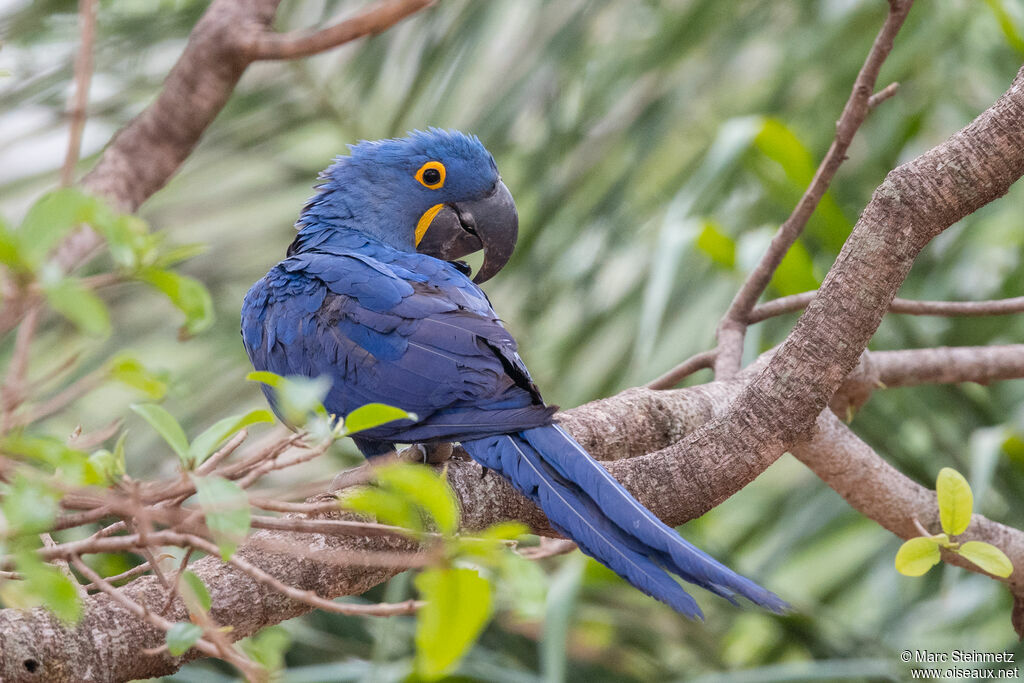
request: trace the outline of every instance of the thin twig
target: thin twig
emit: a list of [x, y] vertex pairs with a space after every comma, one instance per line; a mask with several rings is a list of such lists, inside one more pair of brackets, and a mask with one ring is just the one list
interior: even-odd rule
[[[331, 519], [310, 519], [295, 517], [286, 517], [252, 516], [251, 521], [251, 527], [298, 533], [314, 533], [337, 536], [364, 536], [368, 537], [385, 536], [395, 536], [405, 538], [409, 538], [410, 533], [408, 529], [376, 523]], [[422, 537], [437, 537], [436, 533], [423, 533]]]
[[198, 467], [196, 468], [195, 473], [199, 475], [205, 475], [217, 468], [222, 461], [228, 457], [246, 440], [248, 433], [246, 429], [242, 429], [231, 438], [228, 442], [212, 455]]
[[166, 614], [178, 594], [181, 576], [184, 572], [193, 553], [194, 549], [190, 547], [184, 553], [180, 561], [171, 584], [171, 588], [168, 592], [166, 600], [159, 612], [162, 615]]
[[647, 388], [657, 390], [669, 389], [675, 386], [685, 378], [697, 371], [713, 367], [717, 353], [717, 349], [712, 349], [694, 355], [659, 377], [646, 384]]
[[534, 547], [522, 548], [517, 552], [523, 557], [530, 560], [537, 560], [569, 553], [575, 551], [578, 547], [574, 541], [567, 539], [540, 537], [540, 545]]
[[[56, 559], [52, 562], [72, 583], [80, 599], [84, 599], [87, 595], [86, 589], [74, 575], [71, 570], [67, 560], [61, 559]], [[50, 533], [45, 532], [39, 535], [45, 548], [51, 548], [57, 545]]]
[[32, 306], [26, 313], [17, 331], [14, 347], [7, 374], [0, 390], [2, 406], [2, 418], [0, 418], [0, 433], [6, 433], [13, 425], [12, 414], [24, 400], [24, 392], [26, 384], [26, 377], [32, 341], [38, 324], [40, 310], [39, 306]]
[[287, 513], [318, 514], [334, 512], [340, 509], [339, 501], [335, 498], [321, 502], [311, 503], [298, 503], [278, 500], [250, 494], [250, 505], [268, 511]]
[[[1024, 296], [1005, 299], [963, 302], [949, 301], [926, 301], [895, 298], [888, 309], [890, 313], [927, 316], [974, 317], [1024, 313]], [[779, 298], [759, 305], [752, 310], [748, 318], [750, 324], [761, 322], [772, 317], [801, 310], [807, 306], [817, 293], [816, 289], [794, 295]]]
[[[130, 569], [113, 576], [105, 577], [104, 580], [112, 584], [118, 581], [134, 579], [150, 571], [152, 567], [147, 563], [134, 566]], [[101, 590], [95, 582], [83, 585], [86, 590]], [[169, 554], [163, 554], [159, 558], [169, 557]]]
[[898, 92], [899, 86], [899, 82], [893, 82], [881, 90], [871, 96], [868, 101], [868, 105], [869, 109], [874, 109], [886, 100], [892, 97]]
[[[412, 599], [401, 603], [385, 603], [370, 605], [357, 605], [335, 602], [322, 597], [311, 591], [304, 590], [285, 584], [270, 574], [249, 562], [236, 553], [228, 560], [231, 564], [257, 581], [292, 599], [325, 611], [349, 615], [378, 616], [392, 616], [413, 614], [423, 603]], [[179, 534], [181, 544], [195, 547], [215, 557], [219, 551], [216, 545], [202, 538], [188, 534]]]
[[250, 57], [255, 60], [280, 59], [293, 59], [317, 54], [358, 38], [382, 32], [406, 17], [432, 4], [433, 0], [390, 0], [378, 4], [353, 17], [318, 31], [298, 31], [281, 34], [269, 32], [260, 33], [252, 43]]
[[714, 367], [716, 379], [728, 379], [737, 373], [741, 366], [744, 339], [749, 314], [767, 287], [783, 258], [800, 235], [843, 161], [854, 136], [870, 110], [869, 104], [881, 66], [891, 51], [894, 39], [909, 11], [913, 0], [891, 0], [889, 12], [857, 77], [850, 95], [837, 124], [835, 137], [826, 155], [819, 166], [810, 184], [791, 214], [779, 228], [762, 259], [748, 277], [734, 298], [719, 325], [717, 337], [719, 350]]
[[73, 184], [75, 167], [79, 159], [82, 137], [86, 121], [88, 96], [93, 67], [93, 45], [95, 36], [97, 0], [79, 0], [79, 19], [81, 34], [80, 47], [75, 60], [74, 71], [75, 87], [69, 107], [70, 125], [68, 146], [61, 174], [61, 185], [68, 186]]

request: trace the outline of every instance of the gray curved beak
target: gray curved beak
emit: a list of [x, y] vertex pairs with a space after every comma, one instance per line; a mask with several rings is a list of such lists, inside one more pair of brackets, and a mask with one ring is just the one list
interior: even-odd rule
[[518, 233], [518, 217], [516, 207], [508, 188], [499, 180], [492, 191], [487, 196], [474, 200], [447, 204], [436, 214], [417, 245], [417, 251], [447, 261], [455, 261], [482, 248], [485, 260], [473, 279], [475, 283], [480, 284], [491, 278], [505, 266], [514, 251]]

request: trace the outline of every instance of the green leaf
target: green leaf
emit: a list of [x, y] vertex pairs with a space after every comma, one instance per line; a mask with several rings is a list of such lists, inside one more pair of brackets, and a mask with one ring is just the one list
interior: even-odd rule
[[457, 531], [459, 523], [459, 508], [453, 492], [446, 479], [440, 476], [432, 469], [423, 465], [400, 463], [379, 468], [375, 473], [375, 481], [385, 488], [398, 493], [425, 511], [433, 520], [440, 532], [446, 535], [452, 535]]
[[354, 410], [345, 417], [344, 426], [344, 434], [346, 435], [366, 430], [401, 419], [417, 420], [416, 416], [401, 409], [380, 403], [369, 403]]
[[209, 612], [212, 606], [212, 600], [207, 588], [202, 580], [192, 570], [185, 570], [181, 575], [181, 581], [179, 585], [179, 591], [190, 612], [195, 612], [204, 613]]
[[529, 560], [510, 550], [505, 550], [500, 555], [498, 567], [499, 587], [495, 592], [505, 609], [512, 610], [519, 618], [539, 623], [544, 623], [549, 579], [540, 563]]
[[895, 558], [895, 567], [901, 574], [914, 577], [922, 575], [941, 560], [941, 555], [937, 541], [929, 537], [916, 537], [905, 542], [898, 551]]
[[161, 269], [165, 269], [184, 261], [188, 260], [204, 253], [210, 249], [208, 245], [201, 243], [191, 243], [193, 244], [180, 245], [163, 251], [156, 259], [152, 266]]
[[246, 380], [258, 382], [265, 384], [276, 389], [281, 387], [286, 381], [284, 377], [275, 373], [266, 371], [251, 371], [246, 376]]
[[36, 478], [31, 478], [22, 473], [17, 473], [9, 484], [2, 489], [3, 494], [0, 500], [0, 507], [6, 527], [6, 533], [8, 537], [18, 534], [32, 535], [42, 533], [50, 528], [58, 512], [58, 495], [42, 481]]
[[988, 543], [979, 541], [969, 541], [962, 544], [957, 551], [961, 555], [987, 572], [993, 575], [1004, 578], [1009, 577], [1013, 570], [1013, 565], [1009, 558], [997, 547]]
[[62, 621], [68, 624], [74, 624], [81, 618], [82, 606], [76, 585], [69, 577], [55, 567], [41, 561], [33, 550], [28, 549], [15, 553], [15, 568], [24, 578], [20, 581], [4, 582], [2, 596], [7, 606], [24, 608], [39, 605], [44, 606]]
[[96, 472], [98, 476], [108, 483], [112, 483], [118, 480], [125, 474], [124, 463], [123, 459], [119, 461], [115, 454], [105, 449], [99, 449], [89, 456], [88, 461]]
[[204, 285], [197, 280], [172, 271], [153, 268], [146, 268], [139, 273], [139, 278], [165, 294], [177, 308], [185, 314], [185, 323], [182, 331], [187, 336], [193, 336], [209, 328], [214, 322], [213, 302], [209, 292]]
[[160, 236], [150, 233], [148, 224], [136, 215], [130, 214], [120, 214], [107, 221], [103, 221], [93, 226], [103, 235], [107, 242], [108, 248], [115, 263], [121, 268], [133, 273], [143, 264], [153, 261]]
[[331, 387], [331, 379], [323, 376], [314, 378], [297, 376], [283, 377], [272, 372], [258, 371], [247, 374], [247, 380], [264, 383], [274, 389], [273, 393], [280, 410], [284, 415], [285, 421], [294, 426], [305, 426], [313, 414], [326, 418], [327, 412], [322, 403]]
[[241, 416], [232, 416], [220, 420], [196, 437], [189, 448], [189, 458], [192, 467], [198, 466], [224, 441], [242, 429], [253, 424], [270, 422], [274, 422], [274, 416], [270, 411], [263, 409], [258, 409]]
[[18, 234], [12, 231], [4, 221], [0, 220], [0, 263], [16, 270], [27, 270], [27, 265], [23, 260], [20, 251], [20, 242], [18, 238]]
[[987, 0], [987, 3], [994, 15], [1002, 31], [1007, 43], [1017, 52], [1019, 56], [1024, 56], [1024, 39], [1017, 27], [1011, 14], [1007, 10], [1003, 0]]
[[162, 375], [150, 371], [140, 362], [132, 356], [125, 354], [119, 354], [110, 361], [109, 370], [111, 379], [139, 390], [153, 400], [159, 400], [165, 396], [167, 391], [167, 384]]
[[736, 253], [736, 244], [734, 240], [719, 229], [717, 225], [707, 220], [696, 242], [697, 248], [704, 253], [716, 264], [730, 270], [735, 267]]
[[234, 482], [219, 476], [194, 477], [192, 482], [196, 485], [198, 501], [206, 517], [206, 523], [221, 552], [222, 559], [226, 562], [249, 533], [251, 518], [248, 497], [244, 489]]
[[73, 188], [62, 188], [43, 195], [29, 210], [18, 231], [20, 243], [19, 253], [24, 260], [34, 266], [38, 265], [56, 244], [77, 225], [83, 223], [94, 223], [105, 208], [99, 200]]
[[281, 669], [284, 664], [284, 657], [291, 644], [291, 637], [287, 630], [280, 626], [271, 626], [248, 638], [242, 640], [239, 644], [243, 651], [252, 659], [271, 672]]
[[787, 177], [794, 184], [805, 188], [812, 180], [816, 165], [810, 152], [795, 133], [778, 119], [766, 118], [760, 131], [754, 139], [755, 146], [766, 156], [780, 165]]
[[813, 262], [807, 248], [798, 240], [785, 255], [771, 281], [772, 285], [781, 296], [787, 296], [815, 289], [820, 285], [814, 274]]
[[380, 522], [403, 528], [418, 533], [423, 531], [422, 520], [418, 510], [409, 500], [394, 492], [371, 486], [366, 486], [345, 491], [339, 498], [339, 504], [342, 508], [375, 518]]
[[493, 524], [478, 532], [474, 532], [473, 536], [484, 539], [493, 540], [515, 540], [531, 532], [528, 527], [520, 522], [510, 521], [505, 521]]
[[490, 617], [492, 597], [490, 583], [472, 569], [451, 568], [423, 570], [413, 582], [426, 603], [418, 613], [415, 637], [417, 673], [426, 680], [436, 680], [452, 670], [478, 637]]
[[189, 444], [186, 434], [176, 419], [163, 407], [155, 404], [132, 404], [131, 409], [145, 419], [164, 439], [172, 448], [187, 468], [189, 465]]
[[166, 634], [167, 651], [173, 656], [180, 656], [186, 652], [199, 640], [202, 635], [202, 628], [196, 624], [185, 622], [179, 622], [172, 625]]
[[81, 285], [77, 279], [65, 278], [53, 285], [43, 288], [46, 298], [50, 306], [73, 323], [84, 333], [95, 336], [107, 336], [112, 329], [107, 305], [94, 293]]
[[60, 475], [65, 483], [83, 485], [102, 483], [102, 480], [88, 463], [88, 454], [68, 447], [62, 438], [14, 434], [0, 440], [0, 446], [5, 453], [39, 461], [52, 467], [54, 472]]
[[942, 528], [947, 534], [955, 536], [964, 532], [969, 525], [972, 517], [973, 497], [971, 489], [965, 478], [958, 472], [951, 468], [945, 467], [940, 470], [936, 484], [936, 490]]

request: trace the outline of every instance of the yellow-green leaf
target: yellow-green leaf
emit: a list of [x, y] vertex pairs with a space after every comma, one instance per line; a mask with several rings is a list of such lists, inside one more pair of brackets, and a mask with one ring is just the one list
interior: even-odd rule
[[185, 570], [181, 576], [181, 581], [179, 585], [179, 591], [190, 612], [206, 613], [212, 608], [212, 600], [207, 588], [202, 580], [195, 573], [190, 570]]
[[988, 543], [979, 541], [969, 541], [962, 544], [958, 550], [959, 554], [989, 573], [1004, 578], [1009, 577], [1013, 570], [1013, 565], [1009, 558], [997, 547]]
[[166, 634], [167, 651], [173, 656], [180, 656], [186, 652], [198, 641], [202, 634], [202, 628], [195, 624], [184, 622], [179, 622], [172, 625]]
[[938, 543], [930, 537], [917, 537], [906, 541], [897, 552], [895, 559], [895, 567], [901, 574], [914, 577], [922, 575], [940, 561], [941, 557]]
[[162, 375], [148, 370], [141, 362], [127, 354], [119, 354], [109, 362], [109, 370], [111, 379], [132, 387], [142, 392], [150, 399], [159, 400], [166, 394], [167, 384]]
[[717, 225], [709, 221], [704, 223], [704, 226], [696, 241], [697, 248], [704, 253], [716, 264], [730, 270], [735, 267], [736, 249], [736, 244], [734, 240], [719, 229]]
[[189, 448], [189, 458], [193, 468], [204, 461], [220, 444], [240, 430], [253, 424], [270, 422], [274, 422], [274, 416], [270, 411], [263, 409], [257, 409], [240, 416], [236, 415], [220, 420], [200, 434], [194, 439]]
[[362, 406], [352, 411], [345, 417], [344, 426], [344, 434], [350, 434], [369, 429], [398, 420], [406, 419], [415, 420], [416, 416], [396, 407], [379, 403], [371, 403]]
[[453, 492], [446, 479], [440, 476], [431, 468], [421, 465], [403, 463], [379, 468], [375, 474], [375, 479], [380, 486], [398, 493], [425, 511], [433, 520], [441, 533], [449, 535], [454, 534], [459, 524], [459, 509]]
[[451, 568], [423, 570], [414, 580], [415, 586], [426, 603], [418, 613], [415, 638], [416, 650], [416, 671], [424, 680], [437, 680], [452, 670], [477, 638], [490, 617], [492, 600], [490, 583], [472, 569]]
[[209, 328], [214, 322], [213, 302], [210, 293], [201, 282], [173, 271], [148, 268], [139, 272], [139, 278], [165, 294], [176, 307], [184, 313], [186, 319], [182, 331], [186, 336], [192, 336]]
[[76, 278], [66, 278], [44, 289], [47, 301], [52, 308], [69, 320], [84, 333], [95, 336], [107, 336], [111, 330], [109, 313], [105, 303], [91, 291], [83, 286]]
[[219, 476], [207, 476], [203, 477], [193, 476], [192, 480], [196, 487], [198, 501], [205, 515], [207, 525], [221, 552], [222, 559], [227, 562], [250, 530], [251, 514], [247, 493], [237, 483]]
[[189, 465], [188, 455], [189, 443], [184, 431], [174, 416], [161, 406], [154, 404], [133, 404], [131, 409], [145, 419], [164, 439], [172, 448], [185, 465]]
[[953, 536], [963, 533], [969, 525], [971, 520], [973, 504], [973, 497], [971, 489], [965, 478], [954, 469], [946, 467], [941, 469], [937, 479], [936, 488], [941, 524], [944, 531]]
[[407, 499], [398, 493], [373, 486], [366, 486], [343, 492], [339, 500], [340, 506], [351, 511], [370, 516], [382, 523], [399, 527], [418, 533], [422, 531], [423, 527], [420, 515], [416, 507]]

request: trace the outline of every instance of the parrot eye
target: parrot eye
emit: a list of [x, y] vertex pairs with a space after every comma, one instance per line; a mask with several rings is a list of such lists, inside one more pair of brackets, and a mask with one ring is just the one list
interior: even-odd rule
[[429, 189], [438, 189], [443, 186], [445, 179], [445, 167], [441, 162], [435, 161], [428, 161], [419, 168], [415, 175], [415, 177], [421, 184]]

